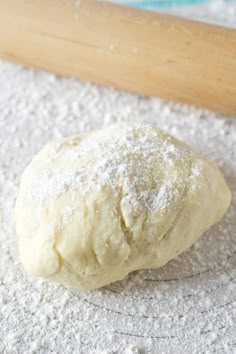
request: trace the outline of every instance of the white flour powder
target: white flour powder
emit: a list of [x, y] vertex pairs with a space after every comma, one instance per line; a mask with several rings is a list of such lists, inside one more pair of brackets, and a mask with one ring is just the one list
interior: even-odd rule
[[[43, 171], [33, 184], [23, 196], [23, 204], [38, 202], [50, 198], [57, 198], [70, 189], [78, 189], [85, 196], [89, 193], [98, 191], [102, 186], [110, 186], [114, 192], [119, 188], [123, 188], [122, 205], [130, 205], [134, 210], [147, 209], [151, 212], [167, 209], [170, 204], [174, 204], [184, 191], [189, 178], [179, 175], [178, 182], [178, 192], [176, 185], [176, 177], [170, 178], [169, 166], [171, 170], [178, 162], [190, 163], [192, 152], [185, 146], [176, 146], [172, 144], [169, 136], [161, 138], [150, 126], [137, 124], [120, 124], [120, 129], [115, 134], [110, 131], [110, 135], [106, 138], [99, 133], [82, 139], [78, 138], [64, 142], [58, 141], [54, 149], [50, 148], [47, 161]], [[58, 163], [62, 161], [72, 162], [68, 169], [59, 168], [52, 170], [51, 164]], [[191, 178], [196, 176], [197, 167], [193, 166], [193, 174], [189, 165]], [[80, 168], [73, 165], [73, 160], [80, 160]], [[161, 169], [162, 173], [158, 174], [156, 164]], [[145, 174], [142, 168], [145, 164]], [[158, 184], [162, 187], [157, 188]], [[64, 151], [62, 149], [64, 143]]]
[[[50, 353], [69, 354], [111, 353], [115, 354], [134, 353], [166, 354], [213, 353], [236, 353], [236, 158], [236, 119], [176, 104], [166, 103], [158, 99], [141, 97], [69, 79], [56, 78], [52, 75], [0, 62], [0, 255], [0, 353], [13, 354], [31, 353], [44, 354]], [[222, 170], [233, 194], [232, 206], [223, 221], [212, 229], [194, 246], [162, 269], [136, 272], [123, 281], [95, 291], [82, 293], [40, 280], [36, 280], [26, 275], [19, 261], [14, 224], [14, 205], [21, 173], [36, 152], [50, 139], [96, 129], [118, 121], [129, 122], [134, 120], [139, 123], [148, 123], [161, 128], [192, 145], [196, 151], [215, 161]], [[55, 182], [37, 190], [36, 197], [41, 198], [47, 193], [55, 193]], [[60, 193], [72, 177], [68, 175], [68, 180], [58, 184], [56, 193]], [[161, 200], [168, 199], [168, 190], [163, 190]], [[65, 210], [65, 223], [73, 210]]]

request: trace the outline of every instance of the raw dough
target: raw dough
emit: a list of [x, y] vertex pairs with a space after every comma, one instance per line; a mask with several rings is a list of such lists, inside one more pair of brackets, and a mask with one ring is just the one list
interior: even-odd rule
[[204, 160], [192, 152], [189, 147], [161, 130], [143, 125], [118, 124], [99, 131], [57, 140], [50, 143], [36, 156], [24, 172], [16, 205], [16, 225], [19, 238], [21, 259], [27, 271], [34, 275], [54, 280], [66, 286], [87, 290], [100, 287], [123, 278], [130, 272], [140, 269], [160, 267], [188, 248], [213, 224], [218, 222], [230, 204], [231, 194], [219, 170], [213, 163]]

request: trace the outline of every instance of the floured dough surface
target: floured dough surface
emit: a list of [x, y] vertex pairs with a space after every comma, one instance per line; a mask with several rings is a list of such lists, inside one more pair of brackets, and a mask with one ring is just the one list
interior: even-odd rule
[[20, 246], [21, 259], [26, 269], [34, 275], [52, 279], [66, 286], [88, 290], [99, 287], [124, 278], [130, 272], [140, 269], [160, 267], [174, 257], [188, 248], [213, 224], [218, 222], [230, 204], [230, 192], [219, 170], [213, 163], [206, 161], [195, 155], [189, 147], [161, 130], [144, 125], [117, 124], [96, 132], [56, 140], [48, 144], [33, 160], [24, 173], [16, 206], [16, 223]]

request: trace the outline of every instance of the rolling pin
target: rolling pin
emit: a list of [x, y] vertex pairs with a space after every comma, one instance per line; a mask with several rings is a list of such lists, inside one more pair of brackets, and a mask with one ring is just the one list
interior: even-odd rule
[[203, 107], [229, 114], [236, 115], [236, 30], [202, 23], [146, 11], [90, 0], [0, 0], [0, 58], [45, 70], [56, 74], [78, 78], [146, 95], [150, 95]]

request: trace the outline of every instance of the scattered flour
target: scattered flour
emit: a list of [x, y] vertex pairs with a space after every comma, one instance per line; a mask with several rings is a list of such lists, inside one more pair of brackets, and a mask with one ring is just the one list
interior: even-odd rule
[[[23, 197], [24, 204], [38, 202], [50, 198], [57, 198], [66, 192], [72, 190], [79, 190], [83, 197], [89, 194], [94, 193], [104, 187], [112, 189], [114, 194], [122, 189], [125, 196], [122, 200], [122, 205], [128, 205], [134, 210], [146, 209], [152, 212], [166, 209], [178, 200], [179, 192], [182, 193], [189, 182], [188, 174], [178, 178], [178, 192], [175, 175], [170, 179], [171, 172], [175, 164], [184, 163], [190, 166], [192, 153], [186, 146], [175, 146], [168, 135], [154, 130], [149, 125], [131, 124], [120, 124], [118, 130], [114, 132], [111, 127], [106, 139], [101, 133], [97, 133], [96, 138], [94, 135], [85, 137], [81, 140], [77, 138], [58, 141], [55, 150], [49, 149], [47, 160], [52, 167], [54, 163], [58, 165], [66, 162], [69, 167], [58, 169], [46, 167], [45, 169]], [[198, 169], [195, 165], [191, 178], [195, 177]]]
[[125, 354], [141, 354], [141, 350], [137, 347], [133, 345], [129, 345], [131, 346], [128, 346], [125, 352]]
[[[155, 98], [147, 98], [68, 79], [58, 78], [53, 75], [0, 62], [0, 255], [0, 352], [6, 354], [30, 353], [87, 354], [99, 353], [120, 354], [128, 353], [163, 354], [236, 353], [235, 333], [236, 329], [236, 133], [236, 119], [174, 103], [168, 103]], [[192, 145], [196, 151], [217, 163], [222, 170], [232, 191], [232, 206], [222, 222], [214, 227], [188, 251], [161, 269], [136, 272], [123, 281], [104, 288], [83, 294], [42, 280], [31, 279], [23, 270], [19, 261], [14, 223], [14, 205], [21, 174], [33, 156], [51, 139], [97, 129], [119, 121], [147, 123], [161, 128]], [[48, 193], [55, 193], [55, 181], [50, 185], [47, 180], [47, 191], [43, 186], [35, 192], [34, 198], [42, 198]], [[71, 182], [72, 175], [68, 174], [67, 179], [57, 186], [57, 194]], [[162, 188], [160, 201], [168, 200], [169, 188]], [[66, 210], [61, 228], [74, 210]], [[235, 13], [230, 17], [228, 12], [229, 23], [235, 21]], [[218, 2], [222, 13], [223, 6]], [[152, 207], [152, 198], [148, 202]]]

